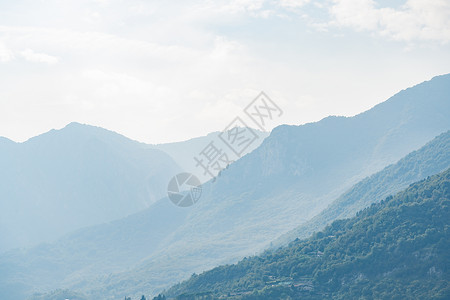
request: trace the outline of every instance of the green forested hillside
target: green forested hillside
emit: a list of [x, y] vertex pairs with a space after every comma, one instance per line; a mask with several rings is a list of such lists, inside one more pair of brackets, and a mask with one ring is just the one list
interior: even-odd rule
[[293, 241], [288, 247], [243, 260], [237, 264], [219, 267], [199, 275], [193, 275], [189, 280], [171, 288], [166, 294], [179, 299], [215, 299], [219, 298], [236, 299], [321, 299], [325, 298], [346, 299], [450, 299], [450, 169], [444, 172], [412, 185], [406, 190], [384, 200], [360, 212], [353, 218], [336, 221], [322, 231], [315, 234], [310, 239]]

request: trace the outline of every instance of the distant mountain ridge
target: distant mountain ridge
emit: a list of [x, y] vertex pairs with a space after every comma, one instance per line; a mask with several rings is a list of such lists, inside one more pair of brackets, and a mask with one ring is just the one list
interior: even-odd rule
[[[60, 130], [52, 130], [21, 143], [17, 143], [4, 137], [0, 137], [0, 233], [0, 252], [17, 247], [25, 247], [44, 241], [49, 241], [79, 228], [99, 224], [121, 218], [144, 209], [167, 194], [167, 185], [172, 176], [180, 172], [195, 172], [194, 156], [212, 140], [217, 140], [219, 132], [181, 142], [155, 145], [151, 145], [131, 140], [119, 134], [99, 127], [72, 122]], [[243, 154], [248, 153], [261, 143], [268, 133], [257, 131], [260, 138]], [[27, 220], [31, 223], [41, 223], [41, 226], [27, 225]], [[195, 173], [206, 181], [212, 178], [203, 178], [199, 172]], [[81, 207], [81, 203], [85, 203], [86, 207]], [[117, 164], [123, 164], [123, 168]]]
[[[199, 154], [206, 148], [209, 143], [213, 142], [217, 147], [230, 155], [230, 160], [234, 161], [238, 159], [224, 144], [218, 136], [227, 132], [212, 132], [205, 136], [198, 137], [184, 141], [179, 142], [149, 145], [149, 147], [163, 151], [171, 156], [180, 167], [186, 172], [191, 173], [198, 177], [201, 182], [206, 182], [212, 179], [210, 175], [206, 174], [202, 168], [198, 166], [194, 158], [200, 156]], [[257, 135], [257, 139], [250, 144], [241, 155], [241, 157], [251, 152], [260, 146], [269, 133], [252, 128], [249, 128]]]

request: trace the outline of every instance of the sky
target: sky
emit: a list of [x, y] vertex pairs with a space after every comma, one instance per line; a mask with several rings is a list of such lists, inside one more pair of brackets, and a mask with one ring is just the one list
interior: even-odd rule
[[281, 124], [301, 124], [317, 121], [329, 115], [352, 116], [373, 107], [401, 90], [450, 71], [450, 0], [321, 0], [185, 0], [181, 1], [123, 0], [0, 0], [0, 135], [19, 142], [54, 128], [59, 129], [71, 122], [79, 122], [106, 128], [143, 142], [160, 143], [183, 140], [225, 129], [238, 115], [251, 127], [251, 119], [246, 119], [243, 110], [262, 90], [284, 113], [268, 125], [267, 130]]

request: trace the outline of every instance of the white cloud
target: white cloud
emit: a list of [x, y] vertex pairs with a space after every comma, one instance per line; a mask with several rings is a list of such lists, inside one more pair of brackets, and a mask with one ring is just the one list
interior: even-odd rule
[[238, 42], [229, 40], [226, 37], [220, 36], [215, 37], [214, 48], [212, 51], [210, 55], [211, 58], [216, 59], [226, 58], [234, 52], [240, 49], [242, 49], [242, 44], [241, 46]]
[[396, 40], [409, 42], [420, 41], [433, 41], [446, 42], [450, 41], [450, 1], [444, 0], [408, 0], [404, 5], [397, 9], [388, 7], [377, 8], [377, 3], [372, 0], [333, 0], [333, 4], [329, 9], [331, 15], [333, 19], [329, 24], [331, 26], [339, 26], [352, 28], [359, 31], [370, 31], [382, 36]]
[[[441, 36], [437, 28], [448, 20], [442, 12], [413, 6], [425, 3], [409, 1], [410, 6], [387, 11], [400, 11], [400, 16], [384, 13], [382, 18], [376, 5], [366, 0], [344, 4], [327, 0], [190, 0], [173, 2], [138, 0], [120, 1], [66, 0], [60, 1], [28, 1], [28, 5], [0, 5], [3, 14], [0, 23], [0, 61], [15, 60], [13, 64], [2, 64], [0, 68], [2, 83], [0, 90], [0, 135], [22, 140], [40, 132], [76, 121], [109, 128], [141, 141], [164, 142], [184, 139], [222, 129], [263, 89], [286, 111], [279, 123], [297, 124], [316, 120], [328, 114], [353, 114], [382, 100], [400, 88], [440, 73], [448, 72], [450, 61], [445, 51], [429, 49], [404, 53], [402, 45], [380, 41], [382, 52], [358, 39], [336, 38], [336, 33], [345, 35], [344, 31], [336, 30], [336, 25], [369, 32], [377, 32], [393, 38], [394, 32], [416, 36], [416, 28], [410, 24], [419, 22], [404, 17], [405, 12], [423, 13], [427, 28], [418, 29]], [[24, 58], [33, 61], [48, 63], [65, 62], [56, 68], [37, 69]], [[324, 24], [315, 28], [328, 31], [321, 34], [307, 26], [319, 19]]]
[[[4, 26], [0, 26], [0, 35], [4, 35], [10, 43], [19, 46], [26, 45], [30, 48], [21, 52], [22, 56], [29, 61], [38, 62], [55, 63], [59, 61], [58, 57], [52, 56], [42, 53], [37, 53], [30, 49], [34, 46], [41, 47], [39, 46], [49, 47], [55, 51], [59, 51], [69, 55], [78, 54], [97, 54], [102, 51], [106, 56], [109, 54], [126, 53], [129, 57], [138, 56], [151, 57], [168, 61], [176, 62], [181, 60], [192, 59], [192, 56], [197, 55], [197, 51], [180, 45], [166, 45], [159, 43], [142, 40], [127, 38], [102, 32], [84, 32], [65, 29], [30, 27]], [[98, 56], [99, 59], [103, 57]]]
[[288, 8], [297, 8], [302, 7], [306, 4], [310, 2], [310, 0], [280, 0], [279, 2], [280, 6]]
[[263, 0], [234, 0], [232, 1], [228, 1], [224, 2], [227, 3], [220, 6], [220, 10], [232, 13], [250, 11], [256, 11], [261, 9], [265, 1]]
[[20, 52], [20, 53], [26, 60], [31, 62], [40, 63], [55, 64], [59, 62], [59, 58], [57, 57], [42, 53], [37, 53], [30, 49], [26, 49], [26, 50]]
[[12, 51], [6, 47], [6, 45], [0, 41], [0, 62], [8, 62], [14, 59], [14, 55]]
[[107, 72], [96, 69], [90, 69], [88, 70], [84, 70], [81, 75], [85, 78], [95, 82], [96, 84], [96, 95], [105, 98], [111, 98], [116, 96], [119, 94], [126, 96], [133, 95], [133, 96], [140, 95], [150, 95], [155, 92], [153, 83], [135, 77], [125, 73]]

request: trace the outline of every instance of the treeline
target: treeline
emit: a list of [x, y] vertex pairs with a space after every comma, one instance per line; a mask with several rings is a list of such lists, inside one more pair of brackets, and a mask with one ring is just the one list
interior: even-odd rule
[[[166, 297], [163, 295], [159, 294], [158, 296], [151, 298], [154, 300], [166, 300]], [[147, 300], [147, 299], [143, 294], [140, 299], [141, 300]], [[123, 299], [128, 300], [132, 300], [132, 298], [130, 297], [126, 297]]]

